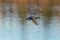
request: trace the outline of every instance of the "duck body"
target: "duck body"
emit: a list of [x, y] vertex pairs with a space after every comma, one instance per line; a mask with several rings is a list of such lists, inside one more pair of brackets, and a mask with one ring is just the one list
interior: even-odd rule
[[31, 17], [33, 16], [26, 18], [26, 20], [33, 20], [33, 18], [38, 19], [41, 17]]
[[32, 17], [28, 17], [28, 18], [25, 19], [27, 20], [33, 20], [33, 18]]

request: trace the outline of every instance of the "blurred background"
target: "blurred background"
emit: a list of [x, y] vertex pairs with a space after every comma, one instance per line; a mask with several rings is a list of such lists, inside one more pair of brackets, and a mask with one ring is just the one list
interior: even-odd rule
[[[0, 0], [0, 40], [60, 40], [60, 0]], [[37, 19], [37, 21], [38, 25], [35, 25], [32, 21], [26, 20], [26, 17], [28, 17], [32, 15], [41, 17], [39, 18], [41, 19]]]

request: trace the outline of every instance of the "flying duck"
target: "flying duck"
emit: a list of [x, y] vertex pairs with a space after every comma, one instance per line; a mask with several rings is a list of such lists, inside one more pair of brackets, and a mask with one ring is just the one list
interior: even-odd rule
[[32, 22], [36, 25], [38, 25], [36, 18], [37, 19], [41, 18], [39, 17], [31, 16], [25, 19], [28, 20], [32, 20]]

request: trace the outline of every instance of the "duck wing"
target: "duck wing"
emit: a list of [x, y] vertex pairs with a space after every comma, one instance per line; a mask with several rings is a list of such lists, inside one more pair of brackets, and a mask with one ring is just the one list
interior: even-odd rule
[[35, 25], [39, 25], [37, 23], [37, 21], [34, 17], [32, 21]]

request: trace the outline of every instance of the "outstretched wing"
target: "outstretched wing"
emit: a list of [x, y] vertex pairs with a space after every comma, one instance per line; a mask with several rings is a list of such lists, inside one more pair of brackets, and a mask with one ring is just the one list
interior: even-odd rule
[[38, 25], [37, 22], [37, 20], [35, 18], [31, 21], [36, 25]]

